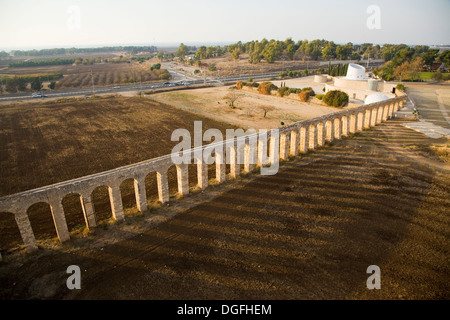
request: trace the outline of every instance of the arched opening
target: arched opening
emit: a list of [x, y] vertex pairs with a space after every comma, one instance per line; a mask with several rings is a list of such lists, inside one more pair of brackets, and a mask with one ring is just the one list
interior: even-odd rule
[[315, 135], [317, 134], [315, 125], [311, 124], [309, 127], [308, 133], [309, 137], [309, 144], [308, 148], [314, 150], [316, 147], [317, 136]]
[[324, 133], [325, 126], [323, 122], [319, 122], [317, 125], [317, 144], [320, 148], [320, 146], [324, 146], [325, 142], [325, 138]]
[[334, 130], [333, 134], [335, 139], [340, 139], [341, 137], [341, 120], [338, 118], [336, 118], [332, 121], [334, 121]]
[[307, 128], [303, 127], [301, 127], [300, 130], [300, 136], [299, 140], [300, 146], [300, 152], [305, 153], [308, 151], [309, 143], [308, 136], [308, 132]]
[[357, 116], [353, 114], [351, 114], [350, 117], [348, 132], [351, 133], [355, 133], [356, 131], [356, 118]]
[[171, 165], [167, 171], [168, 181], [169, 193], [169, 197], [171, 200], [177, 197], [178, 195], [178, 187], [177, 174], [177, 170], [176, 165]]
[[49, 204], [45, 202], [39, 202], [30, 206], [27, 210], [27, 214], [36, 239], [42, 241], [55, 239], [57, 236], [51, 208]]
[[154, 171], [146, 175], [145, 180], [145, 185], [147, 201], [148, 207], [151, 209], [158, 206], [158, 200], [159, 202], [158, 193], [157, 181], [156, 172]]
[[135, 180], [134, 178], [130, 178], [125, 180], [120, 184], [120, 190], [122, 201], [123, 208], [125, 216], [126, 215], [133, 215], [139, 212], [139, 211], [137, 207], [135, 189]]
[[340, 120], [341, 130], [341, 134], [344, 136], [348, 136], [349, 131], [348, 124], [349, 120], [347, 116], [342, 116]]
[[0, 235], [1, 233], [0, 242], [0, 253], [3, 254], [7, 251], [11, 250], [23, 245], [23, 241], [17, 224], [15, 220], [15, 214], [8, 212], [0, 212]]
[[357, 120], [356, 129], [357, 131], [361, 131], [363, 130], [364, 120], [364, 114], [363, 112], [359, 112], [357, 115]]
[[83, 209], [81, 203], [81, 198], [80, 194], [76, 193], [71, 193], [64, 196], [61, 202], [64, 212], [69, 232], [80, 230], [84, 229], [86, 226], [86, 222], [84, 216]]
[[112, 213], [109, 192], [109, 187], [105, 185], [94, 188], [91, 194], [92, 201], [97, 222], [100, 224], [106, 222], [112, 218]]

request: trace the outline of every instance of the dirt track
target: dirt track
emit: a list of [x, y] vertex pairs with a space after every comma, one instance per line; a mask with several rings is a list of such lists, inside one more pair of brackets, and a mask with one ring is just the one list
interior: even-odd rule
[[[114, 230], [122, 230], [122, 240], [116, 239], [114, 244], [102, 245], [100, 239], [110, 231], [99, 230], [94, 240], [65, 246], [55, 250], [42, 250], [33, 257], [4, 265], [0, 270], [1, 298], [128, 299], [450, 299], [449, 222], [450, 193], [448, 166], [430, 155], [426, 157], [404, 147], [414, 144], [439, 143], [391, 121], [376, 128], [357, 135], [351, 139], [338, 140], [331, 146], [283, 164], [276, 176], [251, 176], [245, 185], [216, 187], [211, 194], [217, 196], [207, 202], [204, 194], [195, 194], [158, 212], [167, 218], [177, 213], [174, 217], [148, 230], [132, 229], [127, 223], [115, 226]], [[78, 264], [82, 270], [82, 290], [69, 291], [65, 286], [67, 265]], [[378, 265], [381, 269], [381, 290], [366, 290], [366, 270], [369, 265]], [[184, 209], [182, 203], [198, 201], [199, 205]], [[142, 223], [151, 217], [151, 213], [142, 218]]]

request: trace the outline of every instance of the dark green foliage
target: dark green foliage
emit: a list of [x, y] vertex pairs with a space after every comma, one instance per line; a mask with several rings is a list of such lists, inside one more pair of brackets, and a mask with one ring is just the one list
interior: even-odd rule
[[325, 96], [322, 99], [327, 105], [337, 107], [341, 107], [350, 100], [348, 94], [339, 90], [333, 90], [328, 92], [327, 92]]

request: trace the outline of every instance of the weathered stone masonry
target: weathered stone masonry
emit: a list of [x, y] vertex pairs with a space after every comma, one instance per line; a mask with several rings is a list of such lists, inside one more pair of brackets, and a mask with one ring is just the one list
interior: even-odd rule
[[[169, 192], [167, 171], [173, 164], [171, 154], [161, 157], [103, 172], [15, 194], [0, 198], [0, 212], [13, 213], [27, 252], [38, 250], [34, 234], [27, 213], [28, 208], [36, 203], [43, 202], [49, 204], [58, 238], [62, 242], [70, 239], [62, 201], [67, 194], [79, 194], [87, 228], [96, 228], [96, 217], [92, 200], [92, 192], [99, 186], [108, 186], [112, 214], [114, 219], [119, 221], [124, 219], [124, 214], [120, 189], [120, 184], [125, 180], [132, 178], [134, 182], [137, 209], [144, 213], [147, 209], [147, 201], [144, 179], [149, 173], [156, 172], [159, 201], [163, 203], [169, 201]], [[286, 159], [290, 156], [295, 156], [300, 152], [305, 152], [324, 145], [326, 141], [332, 141], [364, 129], [372, 127], [392, 117], [394, 112], [398, 110], [406, 100], [406, 95], [381, 102], [336, 112], [317, 118], [298, 122], [289, 126], [279, 128], [280, 137], [277, 142], [268, 132], [269, 139], [267, 143], [257, 143], [248, 136], [241, 138], [244, 142], [244, 150], [239, 150], [237, 140], [221, 142], [221, 148], [226, 151], [229, 158], [228, 164], [224, 163], [225, 155], [221, 152], [216, 152], [216, 179], [219, 183], [225, 181], [226, 177], [225, 173], [226, 165], [230, 166], [230, 178], [234, 178], [240, 174], [240, 162], [236, 160], [240, 154], [244, 155], [244, 172], [251, 172], [255, 165], [262, 166], [279, 159]], [[178, 192], [183, 195], [189, 194], [189, 185], [188, 164], [176, 165], [177, 172]], [[208, 185], [208, 165], [202, 161], [197, 161], [197, 181], [200, 188], [205, 189]], [[194, 153], [191, 149], [184, 152], [193, 159]], [[269, 157], [268, 162], [263, 155], [269, 150]]]

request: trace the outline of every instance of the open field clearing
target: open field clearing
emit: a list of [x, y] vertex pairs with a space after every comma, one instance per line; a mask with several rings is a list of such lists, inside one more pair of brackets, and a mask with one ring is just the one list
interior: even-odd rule
[[[336, 140], [328, 147], [283, 163], [278, 174], [273, 176], [254, 175], [244, 179], [240, 185], [221, 185], [205, 193], [192, 194], [183, 200], [159, 209], [158, 213], [151, 212], [122, 224], [114, 224], [107, 230], [97, 229], [83, 241], [71, 240], [71, 245], [44, 249], [30, 259], [7, 264], [0, 271], [0, 279], [3, 284], [1, 298], [116, 299], [439, 299], [447, 300], [450, 296], [448, 277], [450, 270], [448, 259], [450, 246], [448, 209], [450, 205], [449, 170], [438, 158], [421, 155], [405, 147], [412, 144], [423, 145], [446, 142], [442, 139], [432, 139], [400, 125], [401, 121], [392, 120], [374, 128], [357, 134], [350, 139]], [[66, 267], [73, 264], [82, 268], [82, 289], [69, 291], [66, 286]], [[366, 289], [367, 267], [375, 264], [381, 268], [381, 290]], [[161, 223], [149, 229], [146, 223], [158, 216]], [[190, 209], [182, 206], [187, 202], [191, 203]], [[210, 199], [201, 198], [210, 194]]]
[[[184, 127], [192, 132], [195, 120], [203, 120], [203, 129], [216, 128], [224, 132], [226, 128], [234, 128], [221, 122], [215, 121], [144, 98], [104, 97], [93, 99], [69, 99], [65, 102], [26, 103], [22, 104], [3, 105], [0, 110], [0, 195], [3, 196], [111, 169], [168, 154], [176, 143], [170, 141], [173, 130]], [[48, 206], [37, 205], [31, 209], [31, 220], [39, 239], [50, 239], [56, 236], [51, 215]], [[12, 243], [21, 242], [13, 217], [10, 215], [0, 214], [0, 246], [2, 250], [10, 248]], [[72, 210], [69, 214], [68, 221], [72, 231], [84, 222], [78, 198], [69, 196], [64, 201], [64, 205]], [[94, 194], [96, 205], [101, 220], [111, 218], [111, 213], [106, 189], [99, 188]], [[156, 173], [149, 175], [146, 180], [150, 208], [157, 203]], [[134, 195], [133, 184], [128, 180], [122, 187], [125, 208], [129, 211]], [[169, 179], [171, 194], [176, 195], [176, 171], [174, 167], [169, 170]], [[193, 178], [196, 174], [196, 165], [189, 171]]]
[[[307, 103], [296, 100], [274, 96], [264, 95], [240, 89], [237, 93], [242, 97], [235, 102], [236, 109], [231, 108], [228, 102], [223, 98], [231, 91], [226, 87], [218, 87], [216, 88], [208, 88], [193, 90], [188, 90], [159, 93], [151, 96], [151, 98], [160, 101], [164, 101], [177, 107], [196, 112], [240, 126], [244, 128], [264, 129], [277, 128], [282, 126], [281, 122], [288, 125], [301, 120], [309, 119], [341, 110], [337, 108]], [[264, 118], [264, 111], [260, 108], [267, 105], [275, 107], [275, 110], [271, 111]]]

